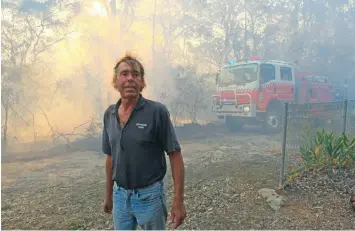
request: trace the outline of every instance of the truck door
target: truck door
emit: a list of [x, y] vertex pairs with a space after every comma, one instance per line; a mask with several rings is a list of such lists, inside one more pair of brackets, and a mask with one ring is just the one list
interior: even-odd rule
[[261, 64], [260, 67], [260, 73], [259, 84], [260, 88], [259, 97], [259, 102], [257, 108], [257, 110], [261, 111], [265, 111], [268, 103], [273, 96], [274, 93], [275, 95], [274, 87], [270, 85], [266, 85], [271, 81], [276, 80], [276, 73], [275, 66], [271, 64]]
[[271, 64], [261, 64], [260, 67], [260, 86], [261, 86], [271, 81], [276, 79], [275, 70], [275, 66]]
[[278, 96], [279, 99], [286, 100], [293, 100], [294, 98], [295, 93], [294, 92], [293, 75], [292, 70], [290, 67], [286, 66], [281, 66], [280, 69], [280, 79], [281, 81], [279, 85], [277, 90]]

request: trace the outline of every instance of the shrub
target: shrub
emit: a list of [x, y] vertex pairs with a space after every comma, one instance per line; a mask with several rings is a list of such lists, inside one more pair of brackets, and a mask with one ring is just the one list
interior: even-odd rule
[[300, 152], [302, 157], [304, 161], [305, 168], [310, 169], [326, 167], [329, 168], [350, 168], [355, 172], [355, 137], [350, 137], [345, 134], [337, 135], [331, 132], [325, 132], [323, 129], [322, 131], [318, 131], [313, 141], [311, 144], [305, 145], [300, 145]]

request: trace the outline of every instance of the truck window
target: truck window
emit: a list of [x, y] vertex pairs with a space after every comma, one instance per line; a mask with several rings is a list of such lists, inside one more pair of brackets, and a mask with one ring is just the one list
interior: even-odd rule
[[280, 67], [280, 70], [281, 80], [288, 81], [292, 81], [292, 73], [291, 68], [287, 67]]
[[276, 79], [275, 76], [275, 69], [274, 65], [270, 64], [261, 64], [260, 67], [260, 82], [261, 84], [266, 83], [268, 82]]

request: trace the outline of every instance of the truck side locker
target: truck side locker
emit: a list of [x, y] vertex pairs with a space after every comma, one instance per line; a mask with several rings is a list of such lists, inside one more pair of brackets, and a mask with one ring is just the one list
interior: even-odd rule
[[300, 101], [300, 88], [301, 86], [300, 81], [301, 83], [300, 78], [298, 75], [297, 78], [295, 80], [295, 101], [296, 103], [300, 103], [301, 99]]
[[307, 89], [306, 94], [306, 102], [304, 103], [310, 103], [311, 101], [312, 89], [312, 85], [310, 81], [306, 80], [305, 79], [306, 89]]

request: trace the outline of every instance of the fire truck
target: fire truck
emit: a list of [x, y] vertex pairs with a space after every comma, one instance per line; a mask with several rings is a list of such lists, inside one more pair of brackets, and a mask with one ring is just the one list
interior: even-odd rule
[[284, 102], [303, 104], [308, 103], [325, 102], [334, 101], [334, 94], [331, 90], [331, 86], [327, 77], [314, 75], [311, 73], [301, 72], [294, 66], [284, 61], [276, 60], [263, 60], [259, 57], [253, 57], [249, 60], [229, 62], [231, 63], [222, 67], [218, 72], [216, 76], [216, 94], [212, 96], [212, 111], [217, 115], [219, 119], [224, 119], [226, 125], [232, 132], [240, 129], [246, 124], [263, 124], [265, 131], [274, 133], [280, 131], [283, 122], [284, 110]]

